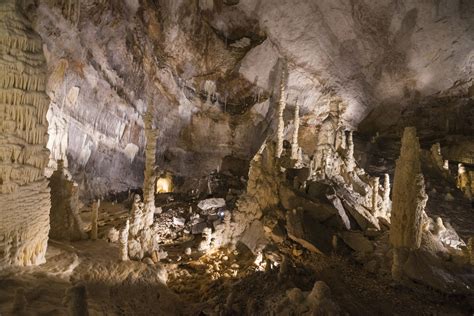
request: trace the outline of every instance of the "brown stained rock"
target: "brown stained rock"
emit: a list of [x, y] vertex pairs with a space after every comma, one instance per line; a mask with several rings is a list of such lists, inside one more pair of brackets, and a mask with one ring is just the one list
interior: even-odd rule
[[340, 235], [343, 241], [352, 249], [358, 252], [363, 252], [368, 253], [373, 252], [374, 248], [373, 244], [372, 243], [369, 239], [364, 236], [362, 232], [350, 231], [346, 231], [348, 232], [342, 232]]
[[286, 226], [289, 238], [300, 244], [305, 248], [313, 252], [325, 254], [329, 254], [332, 250], [332, 232], [327, 228], [318, 222], [310, 216], [307, 215], [305, 211], [300, 208], [287, 212], [286, 218]]
[[281, 203], [285, 209], [290, 210], [300, 207], [306, 211], [316, 220], [320, 222], [324, 221], [336, 214], [338, 214], [338, 210], [334, 206], [329, 203], [325, 203], [313, 201], [299, 193], [286, 186], [281, 186], [279, 191]]

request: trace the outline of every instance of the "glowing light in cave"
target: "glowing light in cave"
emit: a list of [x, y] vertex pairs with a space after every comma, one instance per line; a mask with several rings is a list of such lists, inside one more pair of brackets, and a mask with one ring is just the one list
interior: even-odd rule
[[173, 191], [173, 185], [171, 177], [161, 177], [157, 179], [156, 184], [156, 193], [168, 193]]

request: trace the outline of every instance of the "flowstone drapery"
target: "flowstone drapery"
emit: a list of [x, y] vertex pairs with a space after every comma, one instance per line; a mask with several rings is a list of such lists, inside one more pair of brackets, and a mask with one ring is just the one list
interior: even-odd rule
[[7, 265], [36, 265], [44, 262], [48, 238], [49, 226], [50, 195], [47, 181], [43, 174], [50, 153], [46, 150], [47, 137], [47, 127], [46, 114], [49, 104], [49, 99], [45, 93], [46, 75], [46, 64], [42, 49], [42, 40], [32, 29], [30, 23], [13, 0], [0, 2], [0, 208], [2, 219], [0, 223], [0, 267]]

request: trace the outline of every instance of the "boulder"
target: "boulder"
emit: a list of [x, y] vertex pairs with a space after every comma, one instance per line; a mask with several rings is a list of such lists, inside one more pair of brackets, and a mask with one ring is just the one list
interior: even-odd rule
[[198, 207], [202, 210], [206, 211], [207, 210], [223, 207], [227, 204], [223, 198], [210, 198], [208, 199], [202, 200], [198, 203]]
[[298, 192], [293, 191], [292, 189], [286, 186], [281, 186], [280, 191], [280, 199], [281, 203], [285, 209], [290, 210], [300, 207], [306, 211], [312, 217], [318, 222], [322, 222], [328, 219], [334, 215], [338, 214], [338, 210], [334, 206], [329, 203], [323, 203], [315, 201], [310, 200], [309, 198]]
[[423, 284], [427, 285], [444, 293], [451, 294], [472, 294], [472, 281], [462, 280], [458, 277], [462, 273], [453, 273], [449, 270], [448, 263], [443, 262], [440, 258], [425, 250], [418, 249], [410, 252], [407, 260], [403, 266], [404, 275], [410, 279]]
[[319, 253], [328, 254], [332, 251], [332, 232], [306, 213], [309, 213], [300, 208], [287, 212], [286, 218], [286, 226], [289, 238], [300, 244], [305, 248], [313, 252]]
[[340, 235], [343, 241], [352, 249], [358, 252], [362, 252], [367, 253], [373, 252], [374, 248], [373, 243], [364, 236], [362, 232], [350, 231], [346, 231], [348, 232], [342, 232]]

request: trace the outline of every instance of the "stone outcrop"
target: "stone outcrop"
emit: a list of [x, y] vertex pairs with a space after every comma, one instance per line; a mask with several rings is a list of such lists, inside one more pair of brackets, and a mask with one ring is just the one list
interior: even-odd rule
[[51, 197], [50, 223], [51, 227], [49, 234], [50, 237], [57, 240], [71, 240], [71, 241], [83, 239], [86, 237], [85, 236], [83, 224], [79, 214], [78, 195], [78, 189], [74, 182], [67, 179], [64, 173], [63, 162], [58, 160], [58, 169], [54, 171], [50, 179]]
[[0, 218], [0, 268], [6, 265], [36, 265], [44, 262], [49, 230], [50, 195], [47, 181], [43, 174], [44, 169], [48, 161], [49, 152], [45, 147], [48, 140], [46, 114], [50, 100], [45, 93], [46, 77], [46, 64], [42, 49], [42, 40], [32, 29], [31, 24], [13, 0], [0, 2]]
[[392, 271], [392, 277], [396, 280], [400, 280], [403, 275], [403, 267], [411, 251], [419, 248], [421, 244], [422, 229], [424, 209], [428, 198], [425, 192], [424, 178], [421, 172], [420, 159], [420, 147], [415, 128], [411, 127], [406, 127], [403, 135], [400, 156], [396, 163], [393, 191], [393, 203], [391, 217], [390, 241], [394, 249]]

